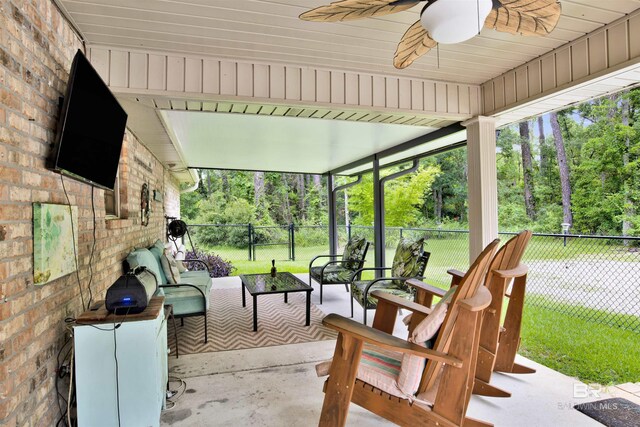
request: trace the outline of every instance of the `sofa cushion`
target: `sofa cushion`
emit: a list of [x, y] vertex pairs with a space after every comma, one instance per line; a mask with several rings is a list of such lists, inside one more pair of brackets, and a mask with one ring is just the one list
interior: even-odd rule
[[[209, 277], [195, 278], [191, 277], [187, 283], [195, 286], [203, 292], [201, 293], [193, 287], [189, 286], [172, 287], [172, 285], [166, 285], [162, 287], [165, 297], [165, 304], [173, 304], [173, 312], [176, 317], [185, 314], [190, 314], [203, 312], [209, 308], [209, 295], [212, 283]], [[205, 300], [202, 299], [202, 294], [205, 294]]]
[[140, 248], [133, 251], [128, 255], [126, 260], [129, 265], [129, 267], [133, 269], [140, 266], [144, 266], [156, 276], [159, 284], [167, 284], [166, 277], [163, 272], [160, 264], [160, 260], [146, 248]]
[[180, 273], [181, 282], [182, 281], [189, 281], [185, 279], [194, 278], [202, 278], [202, 280], [209, 279], [210, 279], [208, 272], [203, 270], [195, 270], [193, 271], [189, 270], [185, 270], [185, 272]]

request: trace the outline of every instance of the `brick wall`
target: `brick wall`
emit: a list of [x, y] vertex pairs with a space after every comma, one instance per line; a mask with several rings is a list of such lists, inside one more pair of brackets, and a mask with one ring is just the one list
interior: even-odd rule
[[[82, 307], [76, 275], [72, 274], [42, 286], [33, 286], [32, 202], [67, 203], [60, 177], [44, 168], [54, 138], [58, 115], [58, 96], [63, 96], [73, 55], [83, 44], [50, 0], [0, 0], [0, 425], [54, 425], [59, 416], [54, 385], [57, 353], [65, 339], [64, 318], [80, 314]], [[88, 300], [88, 287], [90, 279], [94, 299], [103, 299], [106, 288], [121, 274], [121, 261], [133, 246], [145, 246], [163, 236], [165, 214], [179, 215], [179, 193], [177, 184], [154, 156], [128, 131], [125, 137], [121, 167], [121, 203], [127, 219], [105, 220], [104, 192], [68, 178], [63, 178], [71, 204], [79, 207], [79, 276], [84, 298]], [[142, 227], [139, 212], [141, 186], [145, 183], [164, 194], [164, 202], [151, 201], [151, 220], [147, 227]], [[94, 256], [91, 260], [94, 226], [96, 235]], [[96, 219], [94, 224], [92, 209], [92, 196], [95, 203]]]

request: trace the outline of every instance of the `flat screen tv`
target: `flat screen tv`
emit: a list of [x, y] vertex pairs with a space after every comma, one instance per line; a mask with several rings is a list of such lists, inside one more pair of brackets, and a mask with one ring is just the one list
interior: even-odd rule
[[114, 189], [126, 123], [127, 115], [107, 86], [82, 52], [78, 51], [73, 60], [66, 95], [63, 100], [55, 143], [48, 165], [56, 171], [91, 184], [110, 190]]

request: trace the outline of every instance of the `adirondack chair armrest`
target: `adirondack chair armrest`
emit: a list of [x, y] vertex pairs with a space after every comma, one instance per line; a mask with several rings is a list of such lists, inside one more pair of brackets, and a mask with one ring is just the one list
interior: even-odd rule
[[352, 338], [390, 350], [418, 356], [457, 367], [462, 367], [462, 362], [460, 359], [453, 357], [441, 352], [432, 350], [407, 341], [389, 334], [377, 330], [334, 313], [325, 317], [321, 323], [326, 326]]
[[473, 312], [482, 311], [490, 305], [492, 297], [490, 291], [484, 286], [480, 286], [476, 292], [476, 294], [472, 297], [459, 301], [460, 308]]
[[450, 269], [446, 272], [455, 278], [459, 278], [460, 279], [464, 277], [465, 273], [460, 271], [456, 269]]
[[371, 294], [371, 296], [375, 297], [379, 300], [383, 300], [399, 308], [406, 309], [413, 312], [418, 312], [427, 315], [431, 314], [432, 309], [398, 296], [389, 293], [382, 290], [374, 290]]
[[415, 279], [408, 279], [405, 283], [423, 291], [427, 293], [441, 298], [445, 295], [447, 291], [426, 283], [422, 281]]
[[508, 270], [494, 270], [493, 272], [496, 276], [509, 279], [514, 278], [525, 276], [528, 272], [528, 266], [524, 264], [519, 264], [516, 268]]

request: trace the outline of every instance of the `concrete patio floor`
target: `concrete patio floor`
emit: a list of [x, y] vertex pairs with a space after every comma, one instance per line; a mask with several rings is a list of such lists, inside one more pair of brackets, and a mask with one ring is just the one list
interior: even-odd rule
[[[186, 390], [174, 407], [162, 413], [161, 426], [310, 426], [318, 423], [324, 395], [322, 389], [325, 378], [317, 378], [314, 364], [332, 357], [335, 340], [272, 347], [188, 355], [169, 358], [170, 376], [178, 377], [186, 382]], [[489, 398], [473, 396], [468, 411], [469, 416], [493, 423], [497, 426], [600, 426], [601, 424], [573, 409], [576, 404], [612, 397], [607, 393], [600, 393], [600, 397], [576, 398], [574, 390], [579, 381], [554, 371], [529, 360], [519, 357], [519, 362], [535, 368], [538, 373], [530, 375], [516, 375], [494, 374], [492, 383], [512, 392], [512, 397], [507, 399]], [[324, 304], [317, 306], [326, 313], [333, 312], [349, 316], [349, 299], [344, 287], [332, 285], [324, 288]], [[347, 425], [383, 426], [392, 424], [355, 405], [351, 405]], [[240, 281], [237, 277], [214, 279], [214, 288], [240, 288]], [[396, 335], [407, 334], [404, 325], [399, 320], [396, 324]], [[361, 322], [362, 310], [356, 303], [354, 319]], [[312, 294], [312, 303], [319, 304], [319, 292], [317, 288]], [[177, 388], [178, 383], [173, 382], [171, 389]], [[374, 318], [371, 310], [368, 321]], [[305, 281], [307, 275], [298, 275]]]

